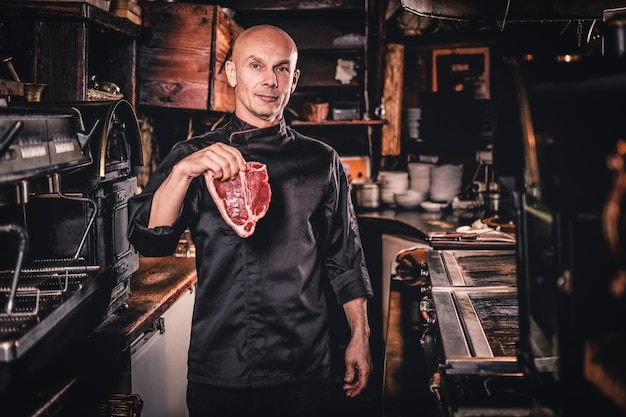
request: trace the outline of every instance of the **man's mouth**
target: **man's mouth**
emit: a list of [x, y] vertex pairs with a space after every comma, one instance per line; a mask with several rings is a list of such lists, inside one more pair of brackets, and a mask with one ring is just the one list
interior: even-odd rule
[[257, 94], [257, 97], [263, 101], [269, 102], [273, 102], [277, 100], [279, 98], [275, 95], [271, 94]]

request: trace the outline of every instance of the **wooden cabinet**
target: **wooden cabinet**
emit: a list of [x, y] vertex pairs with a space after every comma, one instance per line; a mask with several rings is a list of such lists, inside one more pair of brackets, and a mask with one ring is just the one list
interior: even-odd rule
[[130, 364], [131, 392], [140, 395], [144, 403], [142, 410], [142, 414], [153, 417], [184, 417], [188, 416], [186, 405], [187, 371], [187, 357], [190, 340], [192, 316], [195, 299], [195, 285], [182, 294], [161, 316], [150, 329], [134, 341], [130, 348], [131, 353]]
[[234, 111], [234, 90], [228, 83], [224, 69], [224, 63], [236, 38], [242, 30], [226, 13], [220, 6], [195, 4], [153, 2], [145, 11], [147, 25], [146, 32], [139, 45], [138, 82], [139, 105], [195, 110], [207, 110], [225, 112]]
[[[135, 104], [136, 41], [140, 34], [141, 27], [89, 2], [17, 1], [5, 0], [0, 4], [0, 53], [10, 56], [21, 81], [46, 84], [42, 97], [42, 101], [87, 101], [89, 78], [95, 75], [99, 81], [109, 81], [117, 84], [128, 101]], [[4, 72], [0, 72], [0, 78], [6, 78]]]

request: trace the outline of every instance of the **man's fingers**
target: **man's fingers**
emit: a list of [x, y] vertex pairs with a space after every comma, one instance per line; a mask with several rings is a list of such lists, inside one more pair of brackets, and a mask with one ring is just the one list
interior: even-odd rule
[[239, 172], [245, 170], [245, 160], [239, 151], [234, 147], [221, 143], [216, 143], [206, 148], [201, 156], [203, 160], [202, 164], [205, 166], [206, 170], [209, 170], [213, 172], [215, 178], [224, 181], [234, 178]]
[[369, 369], [365, 368], [362, 372], [357, 366], [347, 367], [344, 377], [344, 383], [343, 388], [345, 392], [347, 397], [354, 397], [358, 395], [366, 388], [369, 375]]

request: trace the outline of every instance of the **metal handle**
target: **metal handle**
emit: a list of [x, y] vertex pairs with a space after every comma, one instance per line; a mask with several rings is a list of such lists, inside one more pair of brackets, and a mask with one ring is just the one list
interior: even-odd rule
[[8, 147], [13, 141], [19, 131], [22, 127], [24, 123], [22, 120], [17, 120], [0, 138], [0, 157], [2, 156]]
[[18, 280], [20, 275], [23, 261], [27, 246], [27, 233], [21, 226], [14, 224], [9, 224], [7, 225], [0, 226], [0, 232], [5, 233], [13, 233], [17, 234], [19, 239], [18, 248], [18, 255], [11, 285], [9, 298], [6, 304], [5, 309], [6, 314], [11, 314], [14, 306]]
[[10, 56], [3, 59], [2, 62], [6, 64], [13, 77], [16, 82], [21, 82], [19, 77], [13, 66], [12, 61], [11, 63], [12, 57], [11, 58]]

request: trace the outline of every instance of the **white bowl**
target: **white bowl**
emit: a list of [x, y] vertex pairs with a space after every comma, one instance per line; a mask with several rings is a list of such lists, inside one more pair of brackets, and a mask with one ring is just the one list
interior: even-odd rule
[[378, 180], [384, 182], [387, 180], [392, 182], [395, 181], [403, 180], [407, 180], [409, 179], [409, 175], [407, 171], [380, 171], [378, 174]]
[[424, 201], [426, 197], [427, 193], [422, 191], [410, 190], [411, 189], [398, 193], [394, 193], [394, 201], [401, 207], [405, 209], [414, 209], [418, 207], [420, 203]]
[[395, 206], [396, 204], [394, 198], [394, 194], [393, 190], [380, 189], [380, 198], [382, 202], [390, 206]]
[[439, 212], [446, 208], [447, 207], [449, 203], [444, 203], [428, 201], [424, 201], [420, 203], [420, 205], [425, 211], [430, 212]]

